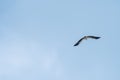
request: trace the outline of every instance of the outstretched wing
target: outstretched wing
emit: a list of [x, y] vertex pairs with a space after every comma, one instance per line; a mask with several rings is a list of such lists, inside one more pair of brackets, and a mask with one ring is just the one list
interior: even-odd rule
[[80, 42], [84, 39], [84, 38], [85, 37], [81, 38], [78, 42], [74, 44], [74, 46], [78, 46]]
[[99, 39], [101, 37], [93, 36], [87, 36], [87, 38]]

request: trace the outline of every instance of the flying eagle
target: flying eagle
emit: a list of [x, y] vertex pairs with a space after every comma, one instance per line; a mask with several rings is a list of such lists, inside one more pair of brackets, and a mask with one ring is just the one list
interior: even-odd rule
[[80, 39], [77, 43], [74, 44], [74, 46], [78, 46], [82, 40], [86, 39], [87, 41], [87, 38], [98, 39], [101, 37], [91, 36], [84, 36], [84, 37]]

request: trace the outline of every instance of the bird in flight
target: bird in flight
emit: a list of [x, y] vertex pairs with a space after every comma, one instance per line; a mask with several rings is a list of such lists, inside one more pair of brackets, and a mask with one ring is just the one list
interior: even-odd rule
[[78, 42], [74, 44], [74, 46], [78, 46], [82, 40], [86, 39], [87, 40], [89, 38], [95, 39], [99, 39], [101, 37], [93, 36], [85, 36], [78, 41]]

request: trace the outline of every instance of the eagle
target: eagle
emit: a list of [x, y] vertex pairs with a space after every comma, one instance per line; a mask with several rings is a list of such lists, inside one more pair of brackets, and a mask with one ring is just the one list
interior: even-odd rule
[[78, 46], [82, 40], [86, 39], [87, 40], [89, 38], [94, 39], [98, 39], [102, 37], [92, 36], [85, 36], [81, 38], [78, 42], [74, 44], [74, 46]]

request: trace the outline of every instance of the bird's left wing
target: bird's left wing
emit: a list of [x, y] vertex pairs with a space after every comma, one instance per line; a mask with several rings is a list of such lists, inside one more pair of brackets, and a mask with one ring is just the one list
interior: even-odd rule
[[84, 37], [79, 40], [79, 41], [74, 44], [74, 46], [78, 46], [80, 42], [84, 39]]

